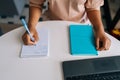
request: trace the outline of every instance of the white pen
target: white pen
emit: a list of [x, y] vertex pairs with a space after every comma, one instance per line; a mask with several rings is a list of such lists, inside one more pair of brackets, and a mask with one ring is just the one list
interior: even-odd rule
[[35, 40], [33, 36], [31, 34], [26, 23], [24, 19], [22, 18], [21, 20], [23, 24], [24, 27], [29, 35], [31, 40], [34, 42]]

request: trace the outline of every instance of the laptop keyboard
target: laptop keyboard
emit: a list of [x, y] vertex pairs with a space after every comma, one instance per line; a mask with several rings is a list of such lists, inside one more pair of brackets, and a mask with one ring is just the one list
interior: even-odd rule
[[120, 72], [113, 72], [111, 73], [105, 73], [97, 74], [87, 75], [77, 76], [67, 77], [66, 80], [120, 80]]

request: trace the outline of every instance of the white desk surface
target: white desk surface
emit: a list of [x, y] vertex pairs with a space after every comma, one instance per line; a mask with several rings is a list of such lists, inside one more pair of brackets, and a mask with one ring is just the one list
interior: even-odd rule
[[[111, 56], [120, 55], [120, 50], [119, 45], [120, 47], [120, 41], [107, 34], [107, 35], [111, 40], [112, 42], [110, 50], [106, 51], [100, 51], [98, 56], [74, 56], [70, 55], [69, 50], [69, 36], [68, 28], [69, 24], [70, 24], [74, 22], [60, 21], [44, 21], [46, 22], [42, 22], [38, 23], [37, 28], [38, 29], [42, 28], [40, 27], [44, 27], [48, 28], [49, 34], [49, 55], [48, 57], [30, 58], [21, 58], [19, 57], [21, 49], [22, 42], [21, 37], [25, 31], [23, 27], [21, 27], [12, 31], [11, 31], [0, 37], [0, 80], [63, 80], [63, 79], [62, 64], [61, 66], [62, 61], [69, 60], [80, 59], [93, 58], [100, 57]], [[78, 23], [73, 23], [75, 24], [77, 24]]]

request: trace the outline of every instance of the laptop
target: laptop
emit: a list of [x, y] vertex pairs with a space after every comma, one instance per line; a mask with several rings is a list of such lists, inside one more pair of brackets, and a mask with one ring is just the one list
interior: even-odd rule
[[64, 75], [64, 80], [120, 80], [120, 56], [112, 56], [110, 57], [93, 58], [91, 59], [75, 60], [67, 61], [62, 62], [63, 71]]

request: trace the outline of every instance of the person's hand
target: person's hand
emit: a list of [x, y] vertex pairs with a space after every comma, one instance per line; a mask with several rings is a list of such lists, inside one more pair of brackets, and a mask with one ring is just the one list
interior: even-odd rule
[[111, 40], [106, 36], [105, 32], [96, 32], [96, 49], [100, 51], [104, 50], [108, 50], [110, 48], [111, 44]]
[[23, 34], [22, 39], [25, 45], [33, 45], [37, 43], [39, 39], [37, 31], [35, 28], [30, 28], [32, 29], [29, 29], [32, 36], [34, 37], [35, 41], [33, 42], [30, 38], [29, 34], [26, 32]]

